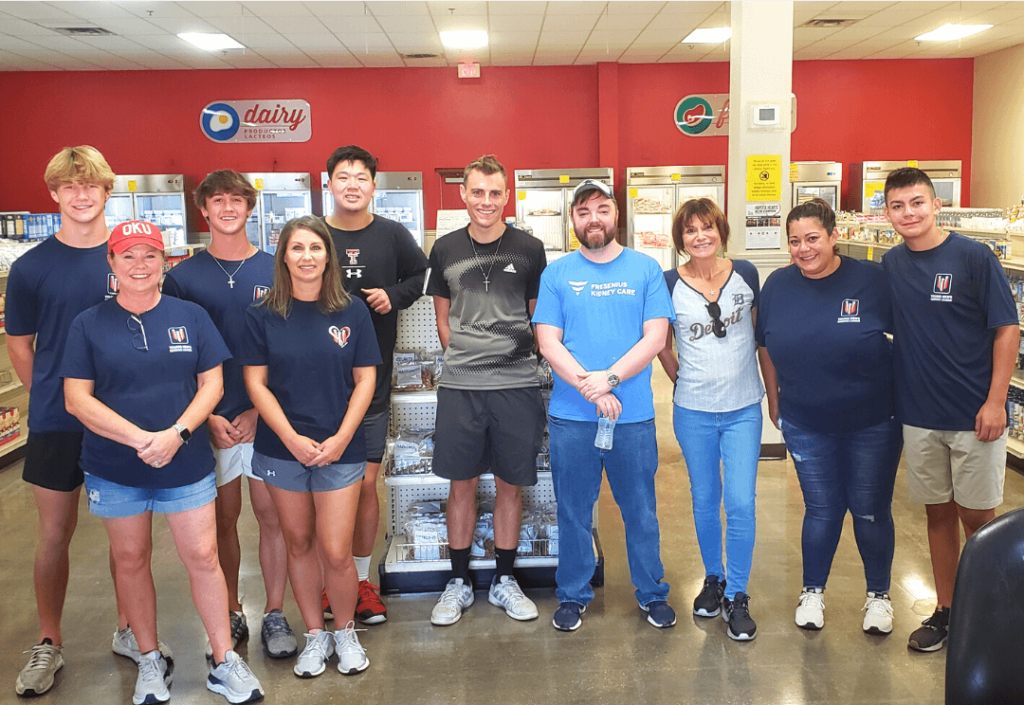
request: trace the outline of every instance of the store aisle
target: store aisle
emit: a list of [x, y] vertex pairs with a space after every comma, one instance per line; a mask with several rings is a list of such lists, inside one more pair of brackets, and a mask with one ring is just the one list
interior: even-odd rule
[[[242, 514], [244, 603], [253, 637], [240, 649], [264, 684], [267, 703], [327, 702], [392, 703], [551, 703], [589, 705], [624, 703], [750, 703], [754, 704], [881, 703], [942, 704], [946, 653], [920, 654], [906, 649], [907, 635], [935, 609], [921, 507], [907, 503], [901, 470], [894, 505], [897, 539], [892, 597], [897, 627], [887, 639], [862, 633], [863, 576], [848, 520], [827, 593], [826, 628], [816, 633], [796, 629], [792, 619], [801, 580], [799, 538], [803, 503], [790, 461], [762, 462], [758, 487], [758, 535], [751, 583], [751, 612], [758, 624], [758, 639], [749, 643], [731, 642], [720, 619], [692, 618], [689, 607], [704, 579], [693, 530], [687, 479], [672, 432], [670, 389], [660, 370], [655, 372], [661, 466], [658, 478], [663, 557], [680, 621], [674, 629], [659, 631], [650, 626], [636, 605], [628, 579], [622, 525], [606, 485], [602, 494], [600, 532], [606, 559], [606, 583], [586, 613], [582, 628], [576, 633], [556, 633], [549, 621], [556, 604], [552, 590], [530, 591], [542, 615], [533, 623], [516, 623], [488, 603], [482, 591], [461, 621], [448, 628], [431, 627], [428, 616], [437, 595], [388, 598], [390, 621], [360, 634], [372, 664], [366, 674], [344, 678], [332, 667], [316, 680], [302, 681], [291, 675], [292, 661], [276, 662], [264, 656], [258, 638], [263, 594], [256, 555], [255, 522], [250, 511]], [[136, 675], [135, 664], [109, 651], [116, 620], [103, 526], [87, 512], [83, 497], [79, 528], [72, 547], [72, 576], [64, 619], [65, 662], [54, 689], [37, 702], [53, 705], [130, 703]], [[31, 577], [35, 511], [19, 463], [0, 473], [0, 640], [0, 703], [15, 703], [14, 680], [37, 633]], [[157, 520], [154, 554], [161, 636], [177, 656], [171, 703], [224, 703], [223, 699], [206, 691], [202, 628], [189, 599], [186, 574], [175, 554], [164, 520]], [[1024, 505], [1024, 477], [1009, 470], [1003, 511]], [[294, 626], [302, 623], [290, 597], [285, 611]]]

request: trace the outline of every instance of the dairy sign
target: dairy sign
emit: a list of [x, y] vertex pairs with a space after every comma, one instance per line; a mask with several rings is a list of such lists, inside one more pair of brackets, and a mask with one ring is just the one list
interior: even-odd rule
[[730, 94], [706, 94], [702, 95], [690, 95], [685, 97], [677, 103], [674, 113], [674, 122], [678, 129], [685, 135], [691, 137], [728, 136], [729, 104]]
[[262, 143], [307, 142], [311, 136], [310, 104], [302, 100], [248, 100], [244, 101], [219, 101], [210, 103], [202, 109], [200, 116], [200, 127], [204, 135], [212, 141], [220, 143]]

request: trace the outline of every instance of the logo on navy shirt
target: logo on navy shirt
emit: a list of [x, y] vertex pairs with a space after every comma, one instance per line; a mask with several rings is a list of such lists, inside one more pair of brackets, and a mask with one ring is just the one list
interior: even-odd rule
[[269, 287], [265, 286], [254, 286], [253, 297], [253, 301], [256, 302], [262, 299], [269, 291]]
[[859, 313], [859, 299], [844, 299], [841, 305], [841, 313], [837, 323], [860, 322]]
[[191, 352], [192, 348], [189, 344], [189, 340], [187, 330], [185, 326], [174, 327], [168, 328], [168, 332], [170, 343], [169, 352], [173, 353], [178, 352]]
[[329, 329], [329, 333], [336, 344], [343, 348], [347, 345], [351, 332], [350, 328], [347, 326], [340, 328], [336, 326], [331, 326]]
[[108, 298], [117, 295], [119, 288], [119, 283], [114, 273], [107, 273], [107, 280], [106, 293]]
[[933, 293], [931, 296], [931, 301], [940, 301], [949, 302], [953, 300], [951, 295], [952, 285], [952, 275], [948, 273], [940, 273], [935, 276], [933, 288]]

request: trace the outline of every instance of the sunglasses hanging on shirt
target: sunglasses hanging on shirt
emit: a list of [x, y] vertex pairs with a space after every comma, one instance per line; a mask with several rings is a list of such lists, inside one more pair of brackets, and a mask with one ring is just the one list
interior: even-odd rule
[[712, 319], [712, 331], [715, 336], [722, 339], [726, 336], [727, 330], [725, 325], [721, 318], [721, 309], [717, 301], [706, 304], [706, 308]]

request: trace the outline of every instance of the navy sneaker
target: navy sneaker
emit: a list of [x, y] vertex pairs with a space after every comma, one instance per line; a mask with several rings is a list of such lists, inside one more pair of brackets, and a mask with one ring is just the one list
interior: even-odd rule
[[698, 616], [707, 617], [712, 617], [717, 616], [720, 612], [720, 607], [724, 594], [726, 581], [720, 579], [715, 575], [710, 575], [705, 578], [703, 587], [700, 593], [694, 601], [693, 608], [693, 613]]
[[573, 631], [579, 628], [582, 624], [581, 615], [585, 612], [586, 607], [577, 603], [571, 602], [562, 602], [554, 614], [552, 623], [555, 628], [561, 631]]
[[667, 628], [676, 625], [676, 614], [666, 601], [660, 600], [652, 602], [647, 605], [640, 605], [641, 609], [648, 613], [647, 618], [648, 622], [654, 626], [660, 628]]

